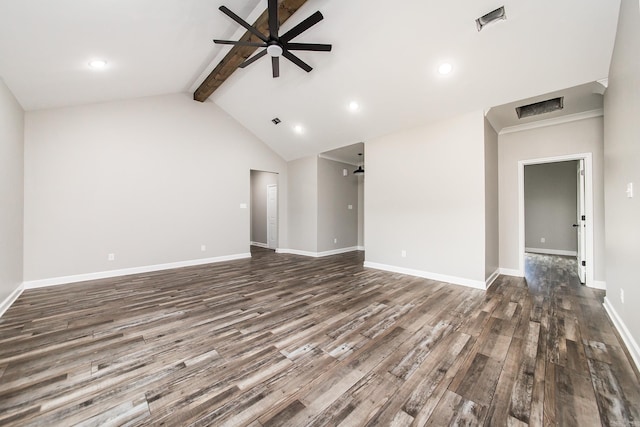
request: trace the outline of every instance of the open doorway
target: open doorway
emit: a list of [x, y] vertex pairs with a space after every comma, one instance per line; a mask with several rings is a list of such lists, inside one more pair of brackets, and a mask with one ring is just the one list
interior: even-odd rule
[[[360, 142], [321, 153], [319, 157], [323, 160], [319, 174], [325, 178], [324, 184], [329, 183], [328, 173], [338, 172], [339, 177], [335, 178], [340, 184], [340, 188], [336, 187], [328, 191], [322, 192], [326, 202], [327, 197], [333, 200], [341, 199], [339, 204], [332, 206], [330, 202], [323, 205], [325, 220], [321, 221], [325, 226], [325, 231], [330, 231], [330, 235], [320, 237], [333, 239], [334, 244], [341, 241], [350, 249], [365, 251], [364, 232], [365, 213], [364, 208], [365, 162], [365, 142]], [[337, 234], [341, 235], [343, 239], [334, 239]], [[328, 167], [326, 163], [333, 163], [333, 167]], [[348, 211], [343, 211], [346, 204]]]
[[250, 245], [275, 250], [278, 246], [278, 174], [270, 172], [251, 170], [250, 175], [251, 209], [250, 218]]
[[524, 271], [525, 252], [574, 257], [576, 261], [576, 273], [582, 283], [592, 287], [594, 282], [593, 267], [593, 197], [591, 152], [559, 157], [527, 160], [519, 162], [519, 224], [520, 270]]

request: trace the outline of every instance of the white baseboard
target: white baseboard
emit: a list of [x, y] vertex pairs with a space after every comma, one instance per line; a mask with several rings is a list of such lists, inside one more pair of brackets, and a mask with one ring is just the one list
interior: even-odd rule
[[484, 281], [475, 280], [445, 275], [419, 270], [411, 269], [366, 261], [364, 263], [364, 267], [398, 273], [435, 280], [469, 287], [479, 289], [485, 290], [486, 286]]
[[24, 282], [25, 289], [29, 289], [59, 285], [121, 276], [185, 267], [242, 259], [251, 257], [251, 253], [243, 253], [230, 255], [208, 258], [183, 261], [154, 265], [99, 272], [58, 277], [28, 281]]
[[588, 287], [596, 289], [604, 290], [608, 289], [606, 287], [606, 282], [604, 281], [600, 281], [594, 280], [591, 284], [587, 284]]
[[636, 366], [636, 368], [640, 370], [640, 348], [630, 333], [627, 327], [614, 308], [607, 297], [605, 297], [603, 305], [613, 323], [624, 342]]
[[21, 283], [4, 301], [0, 302], [0, 318], [18, 298], [21, 295], [25, 288], [24, 283]]
[[259, 242], [255, 242], [251, 241], [250, 244], [251, 246], [255, 246], [263, 248], [269, 249], [269, 248], [268, 244]]
[[306, 256], [311, 257], [317, 257], [317, 253], [313, 252], [299, 250], [283, 248], [277, 248], [275, 253], [286, 254], [290, 254]]
[[320, 252], [315, 252], [305, 251], [293, 249], [288, 249], [280, 248], [276, 249], [276, 253], [300, 255], [317, 258], [322, 257], [339, 254], [350, 252], [358, 250], [358, 247], [354, 246], [354, 247], [341, 248], [333, 250]]
[[500, 268], [499, 271], [500, 274], [503, 275], [518, 277], [524, 277], [524, 273], [519, 270], [513, 269], [504, 268]]
[[363, 246], [358, 246], [356, 247], [358, 251], [365, 251], [365, 247]]
[[485, 289], [489, 289], [489, 288], [494, 282], [498, 277], [500, 274], [500, 269], [498, 268], [486, 279], [485, 284]]
[[562, 250], [542, 248], [533, 248], [525, 247], [525, 252], [544, 254], [553, 255], [574, 256], [578, 256], [576, 251]]

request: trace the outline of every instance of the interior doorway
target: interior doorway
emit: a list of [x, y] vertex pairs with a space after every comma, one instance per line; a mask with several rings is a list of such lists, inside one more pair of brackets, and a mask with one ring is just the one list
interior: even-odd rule
[[250, 217], [250, 245], [276, 250], [278, 246], [279, 219], [278, 210], [278, 174], [273, 172], [250, 170], [250, 177], [251, 208]]
[[[519, 264], [520, 272], [524, 273], [525, 252], [532, 252], [571, 256], [576, 257], [578, 269], [577, 274], [583, 284], [594, 286], [593, 198], [592, 163], [591, 152], [572, 155], [527, 160], [518, 162], [519, 174]], [[533, 203], [528, 196], [525, 176], [535, 168], [525, 169], [531, 166], [539, 165], [547, 168], [553, 164], [557, 165], [564, 164], [568, 181], [563, 183], [566, 192], [570, 186], [573, 191], [573, 199], [562, 201], [563, 219], [560, 224], [554, 224], [555, 228], [546, 223], [540, 228], [540, 218], [530, 218], [535, 214], [529, 213], [529, 221], [527, 221], [526, 208]], [[549, 208], [542, 203], [537, 208], [544, 210]], [[546, 229], [547, 235], [541, 235], [539, 230]], [[549, 244], [548, 239], [557, 245]], [[549, 199], [549, 203], [555, 202]]]

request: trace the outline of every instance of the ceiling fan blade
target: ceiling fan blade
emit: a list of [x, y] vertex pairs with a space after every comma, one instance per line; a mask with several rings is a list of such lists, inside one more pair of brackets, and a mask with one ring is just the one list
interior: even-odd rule
[[241, 18], [226, 7], [224, 6], [220, 6], [219, 9], [220, 10], [235, 21], [245, 28], [257, 37], [264, 41], [265, 43], [269, 40], [260, 32]]
[[213, 39], [214, 43], [218, 44], [233, 45], [245, 46], [260, 47], [267, 47], [266, 43], [238, 41], [223, 40]]
[[284, 48], [288, 50], [316, 51], [331, 51], [333, 45], [327, 44], [322, 44], [300, 43], [284, 43]]
[[268, 14], [269, 34], [271, 39], [277, 39], [278, 35], [279, 24], [278, 19], [278, 0], [268, 0]]
[[279, 57], [274, 57], [276, 56], [272, 57], [272, 67], [273, 77], [275, 78], [279, 77]]
[[282, 56], [283, 56], [307, 72], [310, 72], [313, 68], [307, 64], [299, 58], [293, 54], [288, 51], [284, 50], [286, 51], [283, 51]]
[[319, 22], [323, 19], [322, 13], [318, 11], [313, 14], [295, 26], [287, 32], [280, 37], [280, 41], [285, 43], [294, 38], [311, 27]]
[[267, 54], [267, 53], [266, 49], [262, 50], [262, 51], [248, 59], [241, 64], [240, 63], [239, 68], [244, 68], [259, 59]]

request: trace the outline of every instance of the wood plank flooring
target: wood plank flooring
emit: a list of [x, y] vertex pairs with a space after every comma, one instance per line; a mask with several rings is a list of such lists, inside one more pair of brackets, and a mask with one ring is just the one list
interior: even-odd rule
[[578, 284], [574, 260], [534, 254], [527, 257], [527, 279], [501, 276], [488, 292], [444, 283], [362, 268], [362, 252], [313, 259], [255, 248], [251, 259], [25, 291], [0, 320], [0, 425], [138, 425], [319, 426], [328, 425], [441, 426], [445, 425], [538, 426], [640, 425], [640, 384], [638, 375], [601, 305], [604, 293]]

